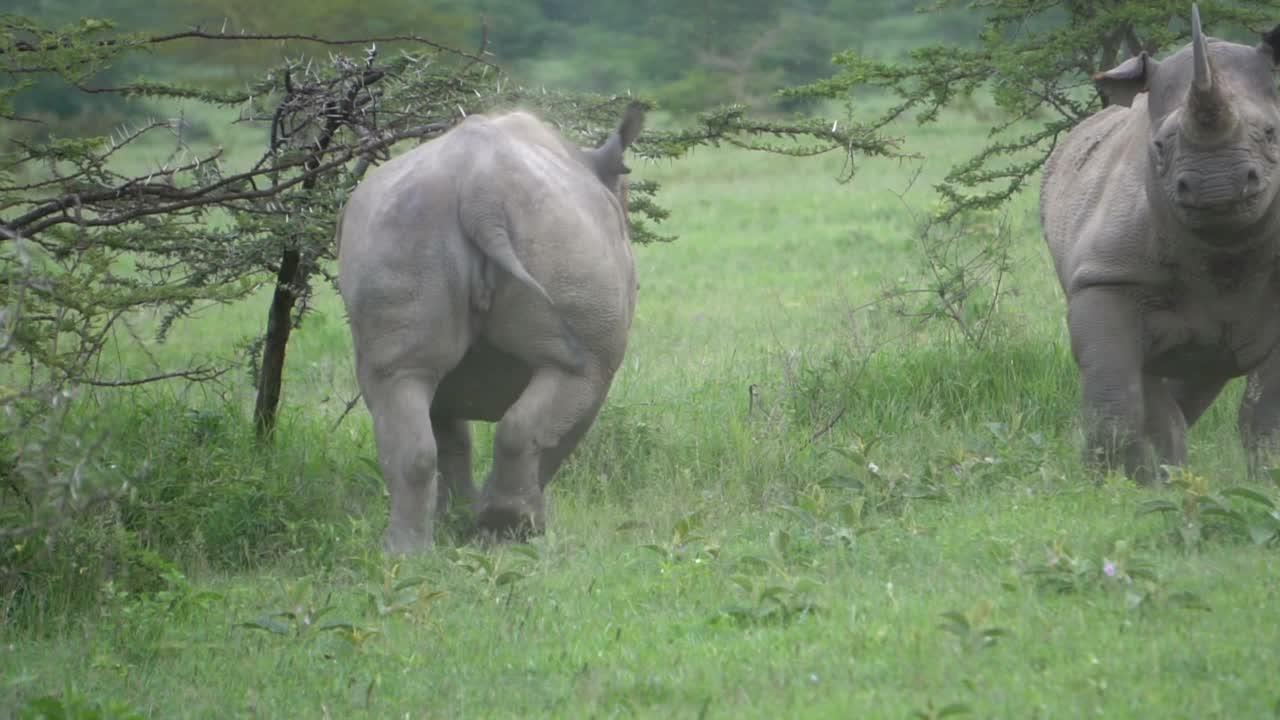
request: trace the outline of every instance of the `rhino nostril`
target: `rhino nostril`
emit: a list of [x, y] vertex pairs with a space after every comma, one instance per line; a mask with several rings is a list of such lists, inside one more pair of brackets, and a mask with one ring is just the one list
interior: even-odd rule
[[1243, 194], [1248, 195], [1253, 194], [1259, 191], [1261, 186], [1261, 177], [1257, 168], [1249, 167], [1244, 174], [1243, 189], [1242, 187]]

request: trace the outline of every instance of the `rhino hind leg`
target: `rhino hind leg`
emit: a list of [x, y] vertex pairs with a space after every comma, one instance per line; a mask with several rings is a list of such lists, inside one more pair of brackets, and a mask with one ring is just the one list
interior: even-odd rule
[[1238, 414], [1238, 427], [1246, 454], [1250, 476], [1256, 478], [1274, 465], [1280, 446], [1280, 351], [1273, 351], [1264, 363], [1248, 375]]
[[419, 378], [400, 377], [378, 385], [365, 392], [372, 418], [380, 463], [390, 498], [390, 519], [384, 538], [384, 550], [391, 555], [410, 554], [429, 550], [433, 542], [434, 516], [438, 500], [437, 491], [438, 454], [436, 437], [431, 424], [430, 410], [433, 387]]
[[451, 508], [469, 508], [476, 499], [476, 491], [473, 480], [471, 431], [466, 420], [432, 416], [431, 421], [438, 454], [438, 472], [437, 511], [442, 513]]
[[493, 467], [478, 503], [476, 521], [480, 529], [504, 535], [522, 536], [541, 532], [545, 526], [545, 503], [543, 495], [546, 468], [553, 472], [578, 442], [601, 405], [608, 385], [591, 374], [582, 375], [554, 367], [537, 370], [526, 389], [499, 422], [495, 436]]
[[1148, 468], [1147, 481], [1160, 477], [1159, 466], [1179, 466], [1186, 462], [1186, 434], [1188, 423], [1171, 387], [1164, 379], [1145, 375], [1143, 384], [1144, 392], [1144, 431], [1152, 447], [1156, 467]]
[[577, 446], [594, 421], [603, 403], [604, 398], [602, 394], [599, 400], [560, 440], [556, 445], [543, 451], [540, 463], [539, 474], [539, 482], [540, 488], [545, 489], [563, 463]]

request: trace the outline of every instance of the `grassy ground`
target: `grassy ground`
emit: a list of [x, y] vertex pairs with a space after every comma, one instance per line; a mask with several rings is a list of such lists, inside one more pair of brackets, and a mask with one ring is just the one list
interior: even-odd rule
[[[909, 212], [930, 202], [929, 183], [984, 137], [978, 122], [953, 116], [941, 130], [915, 132], [914, 147], [929, 159], [908, 192], [915, 163], [867, 162], [853, 185], [835, 184], [839, 164], [707, 149], [678, 164], [637, 167], [637, 175], [662, 181], [678, 243], [638, 249], [641, 297], [627, 359], [597, 424], [552, 489], [550, 532], [526, 545], [477, 543], [443, 530], [435, 554], [391, 564], [376, 549], [386, 513], [364, 409], [333, 426], [354, 390], [348, 337], [338, 299], [328, 290], [290, 348], [282, 431], [274, 453], [255, 448], [246, 422], [250, 394], [243, 387], [161, 390], [95, 399], [115, 430], [110, 450], [144, 497], [123, 510], [151, 583], [118, 581], [91, 599], [29, 593], [0, 634], [0, 717], [50, 694], [62, 705], [167, 717], [945, 717], [1263, 718], [1277, 707], [1276, 550], [1253, 545], [1202, 498], [1240, 481], [1243, 464], [1233, 426], [1236, 385], [1194, 430], [1183, 486], [1155, 492], [1087, 474], [1078, 461], [1077, 380], [1065, 341], [1063, 304], [1039, 238], [1033, 195], [1018, 201], [1010, 216], [1015, 239], [1011, 286], [986, 347], [966, 345], [946, 325], [917, 326], [881, 305], [862, 307], [887, 285], [912, 276], [917, 256]], [[266, 307], [259, 302], [207, 310], [150, 350], [162, 359], [222, 352], [260, 328]], [[477, 428], [478, 476], [487, 469], [491, 429]], [[1134, 516], [1143, 504], [1168, 497], [1180, 512]]]

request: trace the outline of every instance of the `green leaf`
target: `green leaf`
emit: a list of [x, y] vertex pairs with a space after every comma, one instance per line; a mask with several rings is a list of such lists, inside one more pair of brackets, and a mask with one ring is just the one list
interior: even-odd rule
[[290, 634], [290, 626], [280, 621], [271, 615], [263, 615], [258, 618], [237, 624], [238, 626], [253, 629], [263, 630], [277, 635], [286, 636]]
[[1275, 509], [1275, 503], [1269, 498], [1263, 494], [1249, 488], [1238, 486], [1223, 489], [1222, 495], [1241, 498], [1263, 506], [1269, 509]]
[[397, 593], [406, 589], [421, 585], [427, 582], [426, 577], [418, 577], [414, 577], [406, 578], [397, 583], [393, 586], [392, 591]]
[[845, 475], [831, 475], [818, 482], [819, 486], [825, 489], [841, 489], [861, 492], [865, 490], [865, 483], [853, 477]]
[[1280, 534], [1280, 529], [1274, 525], [1266, 525], [1259, 523], [1249, 524], [1248, 531], [1252, 542], [1257, 545], [1264, 546], [1274, 542]]
[[1135, 512], [1135, 516], [1139, 517], [1145, 515], [1155, 513], [1175, 513], [1180, 511], [1179, 506], [1172, 501], [1161, 499], [1147, 501], [1140, 504]]
[[670, 554], [666, 548], [662, 546], [654, 544], [646, 544], [639, 547], [649, 550], [660, 556], [661, 558], [666, 559], [670, 558]]
[[760, 591], [758, 597], [758, 601], [761, 605], [767, 601], [781, 602], [779, 599], [788, 593], [787, 588], [777, 585], [773, 585], [765, 588]]
[[971, 714], [972, 710], [968, 705], [961, 703], [953, 703], [945, 706], [938, 710], [936, 714], [937, 719], [964, 714]]
[[510, 545], [510, 550], [513, 552], [533, 560], [538, 560], [540, 556], [538, 549], [526, 543]]
[[353, 623], [347, 621], [335, 620], [328, 620], [315, 626], [317, 632], [341, 630], [352, 631], [355, 627]]
[[770, 545], [780, 557], [786, 558], [791, 545], [791, 536], [786, 530], [780, 529], [770, 532]]
[[527, 577], [522, 573], [515, 571], [508, 570], [499, 574], [495, 580], [495, 585], [499, 586], [503, 586], [514, 583]]
[[693, 531], [697, 529], [702, 523], [702, 516], [700, 512], [696, 511], [686, 515], [676, 522], [674, 531], [677, 538], [678, 543], [689, 537]]
[[746, 573], [761, 573], [768, 569], [769, 563], [765, 560], [757, 556], [748, 555], [738, 559], [737, 564], [740, 571]]
[[939, 624], [941, 628], [950, 632], [961, 635], [966, 634], [970, 631], [970, 623], [966, 615], [958, 611], [948, 611], [940, 615], [949, 622]]
[[1203, 516], [1214, 516], [1223, 518], [1229, 520], [1234, 523], [1242, 523], [1245, 519], [1240, 513], [1215, 503], [1210, 503], [1201, 511]]

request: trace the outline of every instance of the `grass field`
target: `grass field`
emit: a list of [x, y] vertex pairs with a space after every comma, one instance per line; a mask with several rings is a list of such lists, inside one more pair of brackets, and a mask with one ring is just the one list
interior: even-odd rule
[[[247, 418], [252, 396], [243, 383], [191, 389], [159, 388], [92, 399], [114, 433], [107, 450], [139, 490], [117, 519], [140, 537], [138, 583], [119, 580], [87, 601], [73, 592], [8, 599], [13, 619], [0, 633], [0, 717], [33, 711], [42, 696], [65, 708], [160, 717], [703, 717], [1262, 718], [1280, 711], [1277, 556], [1212, 508], [1218, 490], [1242, 483], [1243, 459], [1234, 430], [1236, 383], [1191, 434], [1189, 469], [1177, 487], [1153, 491], [1089, 474], [1079, 462], [1076, 376], [1065, 339], [1063, 302], [1040, 238], [1033, 193], [1012, 207], [1013, 273], [986, 346], [966, 344], [945, 324], [918, 325], [869, 300], [916, 271], [918, 253], [911, 214], [931, 202], [930, 182], [982, 141], [985, 129], [971, 117], [951, 116], [940, 127], [912, 131], [912, 148], [928, 159], [920, 163], [867, 161], [853, 184], [840, 185], [838, 159], [798, 160], [727, 150], [702, 150], [677, 164], [636, 166], [636, 176], [661, 180], [677, 243], [639, 248], [640, 300], [627, 356], [600, 419], [551, 490], [549, 533], [525, 545], [470, 542], [446, 526], [433, 555], [392, 563], [378, 552], [386, 510], [364, 407], [333, 427], [354, 389], [349, 339], [339, 301], [328, 288], [290, 347], [281, 431], [275, 451], [256, 449]], [[209, 309], [148, 350], [162, 361], [233, 353], [233, 346], [262, 327], [266, 297], [242, 305]], [[491, 428], [477, 427], [477, 476], [487, 471]], [[1177, 513], [1136, 515], [1140, 507], [1160, 498], [1177, 502]], [[1243, 500], [1222, 501], [1246, 519], [1259, 515]], [[143, 355], [123, 350], [114, 360], [127, 368]]]

